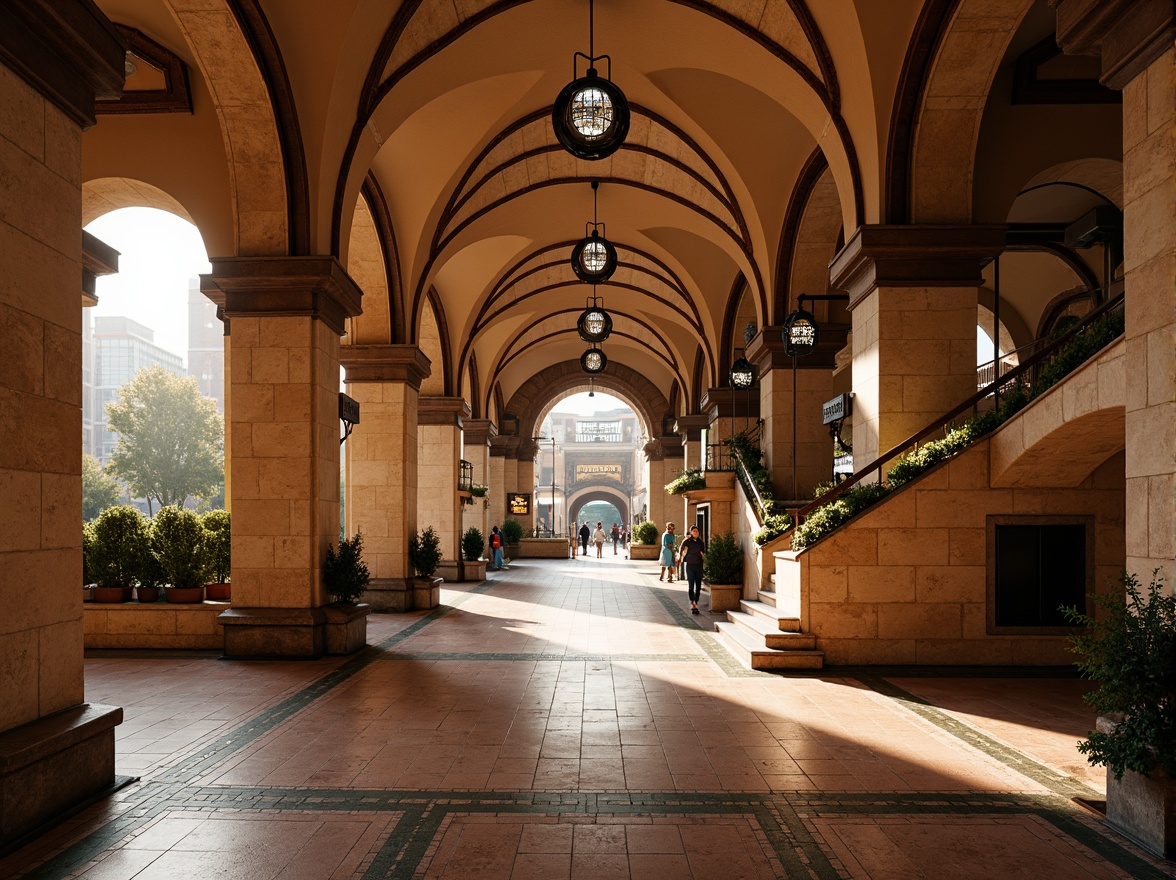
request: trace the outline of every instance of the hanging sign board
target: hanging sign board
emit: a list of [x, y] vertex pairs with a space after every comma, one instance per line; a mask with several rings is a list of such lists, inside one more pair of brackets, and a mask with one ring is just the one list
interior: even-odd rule
[[851, 394], [842, 394], [825, 403], [822, 407], [823, 424], [830, 424], [834, 422], [841, 421], [850, 416], [852, 413]]
[[339, 394], [339, 418], [343, 421], [352, 424], [358, 424], [360, 421], [360, 403], [341, 392]]

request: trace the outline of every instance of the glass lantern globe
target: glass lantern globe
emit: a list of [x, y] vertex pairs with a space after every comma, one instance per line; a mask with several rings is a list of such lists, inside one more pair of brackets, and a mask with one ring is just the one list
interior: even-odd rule
[[584, 283], [600, 284], [606, 282], [616, 270], [618, 261], [615, 247], [595, 229], [590, 235], [577, 243], [572, 250], [571, 263], [574, 274]]
[[814, 315], [799, 307], [787, 317], [782, 333], [785, 353], [790, 356], [804, 356], [810, 354], [819, 341], [819, 329]]
[[592, 374], [600, 373], [605, 367], [607, 363], [607, 359], [604, 354], [600, 349], [594, 347], [584, 352], [580, 360], [582, 369], [587, 373]]
[[622, 145], [629, 129], [630, 119], [629, 105], [622, 91], [609, 80], [599, 77], [595, 68], [589, 68], [586, 75], [567, 84], [555, 100], [552, 113], [553, 128], [558, 140], [566, 150], [581, 159], [596, 160], [606, 158]]
[[595, 344], [605, 341], [611, 333], [613, 322], [610, 315], [601, 307], [597, 305], [591, 305], [580, 316], [577, 323], [577, 328], [580, 338], [585, 341]]
[[755, 378], [755, 370], [752, 364], [744, 357], [740, 357], [731, 367], [729, 373], [729, 379], [731, 387], [740, 390], [748, 389], [753, 385]]

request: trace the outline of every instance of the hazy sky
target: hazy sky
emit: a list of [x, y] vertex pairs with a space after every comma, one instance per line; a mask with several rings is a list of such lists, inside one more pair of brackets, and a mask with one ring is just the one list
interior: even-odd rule
[[591, 415], [598, 411], [605, 411], [619, 408], [630, 409], [629, 405], [622, 400], [606, 393], [596, 392], [593, 398], [589, 398], [588, 392], [581, 392], [570, 396], [556, 404], [553, 409], [554, 413], [574, 414], [582, 416]]
[[120, 252], [118, 273], [98, 278], [97, 286], [98, 305], [86, 313], [90, 316], [127, 316], [155, 331], [155, 342], [161, 347], [186, 359], [188, 346], [187, 323], [187, 303], [189, 280], [211, 270], [202, 239], [195, 226], [167, 212], [148, 208], [127, 208], [108, 213], [89, 224], [86, 230]]

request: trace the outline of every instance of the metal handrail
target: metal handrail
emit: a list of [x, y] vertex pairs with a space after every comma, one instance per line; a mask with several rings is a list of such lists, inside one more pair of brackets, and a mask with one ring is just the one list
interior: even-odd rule
[[797, 525], [801, 524], [806, 516], [818, 508], [830, 503], [846, 491], [877, 472], [878, 482], [882, 482], [882, 467], [902, 454], [967, 411], [977, 412], [979, 403], [989, 396], [998, 395], [1002, 387], [1020, 379], [1032, 370], [1038, 369], [1065, 344], [1100, 318], [1123, 305], [1124, 295], [1120, 293], [1091, 312], [1066, 332], [1013, 369], [974, 394], [954, 409], [888, 451], [829, 491], [795, 511], [794, 520]]

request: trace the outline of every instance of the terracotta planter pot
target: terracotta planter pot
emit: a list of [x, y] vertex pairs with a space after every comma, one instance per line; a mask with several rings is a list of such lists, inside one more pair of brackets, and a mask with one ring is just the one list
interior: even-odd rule
[[216, 601], [231, 601], [231, 583], [209, 583], [204, 585], [206, 599]]
[[125, 603], [131, 600], [133, 591], [133, 587], [95, 587], [92, 592], [93, 594], [93, 601], [97, 603]]
[[161, 587], [145, 587], [141, 586], [135, 589], [137, 598], [140, 603], [156, 603], [160, 599]]
[[193, 604], [202, 602], [204, 597], [204, 586], [199, 587], [186, 588], [168, 587], [165, 590], [165, 598], [168, 603], [179, 604]]

